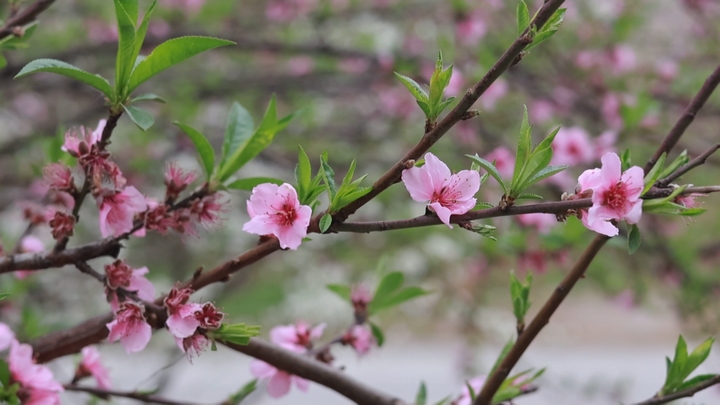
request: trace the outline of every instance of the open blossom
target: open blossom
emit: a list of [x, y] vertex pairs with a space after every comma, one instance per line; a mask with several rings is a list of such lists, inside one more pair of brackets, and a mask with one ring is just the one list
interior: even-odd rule
[[12, 341], [8, 359], [8, 364], [11, 378], [11, 382], [15, 382], [19, 383], [20, 387], [18, 394], [24, 405], [60, 405], [60, 400], [58, 394], [64, 390], [61, 384], [55, 380], [51, 371], [46, 366], [35, 364], [33, 357], [33, 350], [31, 346], [27, 344], [21, 344], [16, 341]]
[[312, 341], [321, 337], [326, 325], [325, 322], [314, 327], [304, 321], [300, 321], [294, 324], [277, 326], [270, 330], [270, 339], [275, 343], [295, 351], [302, 352], [312, 347]]
[[102, 389], [107, 389], [111, 388], [111, 384], [108, 371], [101, 362], [100, 355], [97, 349], [93, 346], [88, 346], [83, 348], [81, 352], [82, 356], [82, 359], [78, 366], [76, 373], [75, 379], [79, 379], [84, 377], [91, 376], [95, 379], [98, 387]]
[[103, 237], [111, 236], [118, 236], [133, 229], [133, 220], [135, 215], [144, 212], [147, 208], [147, 203], [145, 198], [134, 186], [129, 186], [120, 192], [109, 196], [99, 197], [98, 202], [100, 213], [100, 229]]
[[205, 351], [210, 343], [208, 339], [200, 333], [195, 333], [190, 336], [185, 338], [181, 338], [175, 337], [176, 345], [187, 355], [188, 360], [192, 362], [192, 358], [198, 356], [201, 352]]
[[282, 397], [288, 393], [293, 382], [297, 388], [304, 392], [308, 390], [309, 386], [309, 382], [302, 378], [288, 373], [260, 360], [255, 360], [251, 362], [250, 369], [251, 373], [256, 377], [260, 379], [268, 379], [267, 386], [267, 390], [269, 395], [274, 398]]
[[200, 320], [195, 316], [196, 312], [203, 308], [199, 303], [188, 303], [192, 290], [188, 288], [180, 289], [173, 287], [164, 301], [169, 316], [166, 322], [169, 331], [177, 338], [186, 338], [192, 336], [200, 325]]
[[592, 199], [593, 205], [582, 218], [586, 227], [607, 236], [616, 236], [620, 231], [609, 221], [614, 220], [625, 220], [631, 224], [637, 223], [640, 219], [642, 212], [642, 202], [640, 198], [644, 185], [644, 172], [640, 167], [634, 166], [621, 174], [621, 162], [617, 154], [609, 153], [602, 157], [602, 168], [589, 170], [583, 173], [579, 179], [580, 187], [583, 191], [593, 189]]
[[114, 320], [106, 325], [109, 330], [108, 341], [113, 342], [119, 340], [128, 354], [143, 350], [150, 340], [152, 332], [152, 328], [146, 321], [143, 312], [143, 307], [133, 302], [125, 301], [120, 306], [119, 310], [116, 312]]
[[142, 267], [137, 269], [133, 269], [122, 260], [117, 260], [111, 264], [105, 266], [107, 294], [111, 303], [111, 307], [116, 312], [119, 308], [119, 300], [115, 289], [121, 288], [127, 291], [136, 292], [139, 298], [146, 301], [152, 301], [155, 297], [155, 287], [145, 276], [149, 271], [147, 267]]
[[375, 340], [369, 328], [363, 325], [355, 325], [341, 337], [341, 342], [346, 345], [350, 345], [355, 349], [358, 354], [363, 355], [367, 353], [370, 349]]
[[224, 313], [218, 311], [214, 304], [208, 302], [203, 304], [202, 304], [201, 308], [196, 311], [194, 315], [199, 323], [199, 327], [205, 329], [218, 329], [221, 325], [224, 317]]
[[243, 225], [243, 230], [250, 233], [260, 235], [267, 235], [272, 234], [278, 238], [281, 248], [295, 250], [297, 249], [306, 235], [312, 212], [309, 206], [300, 204], [296, 190], [289, 184], [285, 183], [279, 186], [271, 183], [267, 183], [254, 187], [250, 198], [247, 202], [248, 213], [251, 220]]
[[431, 153], [426, 153], [425, 158], [425, 165], [421, 167], [413, 167], [402, 172], [402, 179], [413, 200], [421, 202], [428, 202], [428, 207], [437, 214], [441, 221], [450, 227], [450, 216], [464, 214], [474, 208], [476, 203], [474, 196], [478, 191], [480, 186], [480, 177], [478, 172], [473, 170], [463, 170], [453, 175], [447, 166]]
[[60, 163], [51, 163], [43, 168], [43, 179], [48, 187], [60, 190], [70, 190], [74, 188], [73, 176], [70, 167]]

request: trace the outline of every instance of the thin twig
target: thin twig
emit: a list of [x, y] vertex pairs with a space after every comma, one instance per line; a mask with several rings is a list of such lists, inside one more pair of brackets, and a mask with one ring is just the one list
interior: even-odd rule
[[498, 389], [517, 362], [538, 334], [549, 322], [551, 317], [575, 284], [584, 274], [591, 262], [609, 238], [598, 233], [571, 270], [563, 279], [535, 317], [525, 329], [503, 360], [485, 382], [481, 391], [475, 400], [474, 405], [490, 405], [493, 397]]
[[720, 375], [718, 375], [701, 383], [693, 387], [670, 394], [658, 396], [658, 395], [644, 401], [637, 403], [633, 405], [658, 405], [663, 404], [682, 398], [695, 396], [693, 395], [698, 392], [720, 383]]
[[680, 118], [675, 124], [663, 141], [652, 157], [646, 164], [644, 168], [645, 173], [649, 172], [663, 153], [669, 153], [692, 122], [699, 111], [703, 106], [720, 83], [720, 64], [706, 80], [701, 88], [688, 105]]
[[146, 394], [135, 392], [130, 392], [110, 390], [72, 385], [69, 384], [64, 386], [66, 391], [82, 392], [87, 393], [96, 397], [106, 400], [110, 397], [118, 397], [132, 399], [144, 403], [167, 405], [198, 405], [196, 403], [177, 401], [172, 400]]
[[84, 261], [79, 261], [75, 263], [76, 268], [82, 272], [89, 275], [99, 281], [101, 283], [105, 285], [106, 277], [96, 271]]
[[276, 345], [253, 337], [248, 345], [239, 345], [228, 343], [222, 343], [230, 348], [265, 362], [289, 373], [315, 382], [325, 386], [361, 405], [406, 405], [405, 401], [379, 391], [351, 378], [341, 371], [331, 366], [303, 355], [291, 352]]
[[14, 16], [7, 20], [4, 26], [0, 27], [0, 40], [12, 34], [16, 27], [21, 27], [35, 20], [39, 14], [46, 10], [55, 0], [38, 0], [21, 12], [14, 15]]
[[695, 168], [705, 163], [707, 159], [719, 149], [720, 149], [720, 144], [717, 144], [712, 147], [691, 161], [676, 170], [676, 171], [665, 178], [658, 181], [656, 184], [659, 187], [665, 187], [678, 178]]

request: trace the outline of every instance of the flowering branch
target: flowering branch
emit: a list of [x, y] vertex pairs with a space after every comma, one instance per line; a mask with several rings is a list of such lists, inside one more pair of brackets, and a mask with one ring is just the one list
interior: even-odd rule
[[[588, 266], [609, 238], [599, 233], [586, 249], [573, 268], [557, 287], [540, 311], [518, 339], [502, 361], [488, 378], [473, 404], [474, 405], [490, 405], [493, 397], [503, 382], [522, 355], [545, 325], [549, 323], [550, 318], [575, 284], [583, 275]], [[644, 172], [648, 172], [655, 164], [658, 158], [664, 153], [668, 153], [674, 146], [683, 134], [701, 108], [720, 82], [720, 64], [706, 81], [687, 107], [682, 115], [662, 142], [651, 159], [646, 163]]]
[[194, 403], [175, 401], [137, 392], [130, 392], [110, 390], [89, 387], [85, 387], [72, 384], [64, 385], [64, 389], [68, 391], [83, 392], [107, 401], [111, 397], [118, 397], [132, 399], [146, 403], [166, 405], [193, 405]]
[[76, 248], [68, 249], [59, 252], [53, 251], [49, 251], [38, 253], [24, 253], [0, 257], [0, 274], [11, 272], [19, 269], [28, 270], [37, 270], [62, 267], [77, 262], [105, 256], [118, 257], [121, 246], [117, 238], [108, 238], [101, 241], [87, 244]]
[[693, 395], [698, 392], [720, 383], [720, 375], [718, 375], [690, 388], [666, 395], [655, 396], [644, 401], [637, 403], [633, 405], [658, 405], [663, 404], [682, 398], [695, 396]]
[[350, 378], [341, 371], [326, 364], [316, 361], [312, 358], [291, 352], [268, 342], [253, 337], [248, 345], [239, 345], [228, 343], [223, 343], [232, 349], [263, 361], [287, 372], [316, 382], [333, 390], [359, 404], [378, 405], [406, 405], [404, 401], [376, 390]]
[[35, 20], [39, 14], [46, 10], [49, 6], [53, 4], [55, 0], [38, 0], [20, 13], [19, 13], [7, 20], [4, 26], [0, 27], [0, 40], [10, 35], [15, 35], [15, 30]]

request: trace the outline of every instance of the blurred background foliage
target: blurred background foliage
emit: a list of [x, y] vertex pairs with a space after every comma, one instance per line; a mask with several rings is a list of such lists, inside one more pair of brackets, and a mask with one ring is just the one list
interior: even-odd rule
[[[367, 185], [392, 165], [422, 136], [424, 123], [420, 109], [392, 73], [396, 71], [426, 84], [439, 49], [456, 70], [447, 95], [460, 95], [477, 81], [515, 38], [515, 2], [496, 0], [457, 0], [442, 2], [419, 0], [333, 0], [213, 1], [160, 0], [142, 55], [164, 40], [181, 35], [210, 35], [235, 41], [238, 45], [212, 50], [153, 78], [139, 90], [159, 94], [168, 104], [147, 104], [157, 123], [144, 133], [123, 116], [109, 148], [131, 184], [150, 197], [162, 197], [164, 162], [174, 161], [201, 172], [191, 142], [171, 123], [176, 119], [201, 129], [219, 151], [229, 105], [237, 100], [259, 119], [272, 93], [276, 93], [281, 116], [302, 108], [304, 114], [277, 137], [275, 143], [241, 171], [241, 177], [270, 176], [292, 182], [299, 144], [310, 154], [315, 169], [325, 149], [337, 174], [342, 176], [353, 158], [358, 158], [357, 174], [369, 173]], [[470, 167], [464, 153], [486, 155], [502, 145], [514, 150], [524, 103], [528, 106], [536, 140], [557, 126], [577, 127], [588, 135], [593, 149], [631, 150], [635, 164], [643, 165], [717, 62], [720, 4], [701, 0], [571, 1], [563, 26], [550, 41], [532, 50], [479, 100], [480, 117], [457, 125], [432, 151], [456, 171]], [[508, 217], [487, 222], [497, 227], [497, 241], [443, 226], [371, 234], [315, 235], [296, 252], [279, 252], [241, 271], [227, 282], [202, 291], [202, 298], [216, 301], [233, 320], [262, 324], [265, 329], [297, 319], [329, 323], [330, 331], [339, 331], [351, 322], [351, 313], [324, 286], [330, 283], [376, 283], [380, 259], [386, 261], [385, 271], [402, 270], [410, 284], [433, 290], [433, 294], [382, 315], [378, 324], [429, 335], [448, 334], [463, 336], [472, 347], [496, 332], [492, 317], [484, 316], [483, 308], [509, 309], [509, 271], [535, 272], [531, 315], [592, 237], [574, 217], [544, 233]], [[88, 87], [59, 76], [40, 74], [12, 81], [19, 69], [34, 58], [56, 58], [111, 78], [116, 48], [112, 2], [61, 0], [44, 13], [27, 49], [5, 52], [8, 64], [0, 73], [0, 241], [11, 252], [23, 231], [22, 204], [43, 198], [39, 174], [66, 128], [83, 125], [92, 128], [106, 115], [100, 95]], [[694, 220], [646, 215], [640, 225], [644, 241], [639, 251], [628, 257], [624, 238], [614, 238], [592, 265], [578, 292], [596, 290], [628, 307], [669, 301], [690, 330], [718, 333], [720, 281], [717, 231], [720, 221], [711, 196], [705, 203], [709, 212]], [[189, 278], [198, 267], [211, 268], [255, 245], [257, 237], [241, 232], [248, 192], [230, 192], [224, 227], [201, 231], [198, 237], [154, 234], [128, 241], [122, 254], [133, 267], [148, 266], [159, 291], [166, 292], [175, 281]], [[70, 267], [21, 280], [4, 275], [0, 287], [14, 298], [0, 302], [0, 315], [27, 339], [108, 311], [99, 286]], [[424, 206], [411, 200], [402, 185], [395, 185], [353, 216], [351, 221], [400, 219], [424, 214]], [[712, 97], [671, 157], [686, 148], [693, 158], [715, 142], [720, 122], [720, 97]], [[596, 153], [592, 160], [572, 168], [568, 177], [535, 190], [552, 201], [573, 190], [577, 174], [600, 163]], [[86, 201], [72, 246], [99, 239], [96, 206]], [[682, 180], [704, 186], [719, 177], [717, 162], [713, 160]], [[480, 188], [479, 200], [497, 204], [502, 194], [492, 179]], [[47, 226], [34, 232], [51, 247]], [[0, 16], [9, 13], [8, 2], [0, 2]]]

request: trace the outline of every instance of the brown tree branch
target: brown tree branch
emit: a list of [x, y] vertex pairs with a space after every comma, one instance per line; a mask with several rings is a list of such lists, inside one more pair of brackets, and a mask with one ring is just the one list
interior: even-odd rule
[[720, 64], [706, 80], [701, 88], [688, 105], [680, 118], [675, 124], [654, 154], [649, 160], [644, 167], [644, 173], [649, 172], [663, 153], [669, 153], [692, 122], [699, 111], [703, 106], [720, 83]]
[[289, 373], [305, 378], [325, 386], [337, 392], [360, 405], [405, 405], [406, 403], [400, 399], [376, 390], [349, 377], [340, 370], [307, 356], [291, 352], [271, 343], [253, 337], [247, 346], [226, 343], [222, 343], [232, 349], [263, 361]]
[[68, 384], [69, 385], [64, 385], [65, 391], [83, 392], [102, 399], [107, 400], [111, 397], [118, 397], [132, 399], [147, 404], [174, 405], [198, 405], [195, 403], [176, 401], [136, 392], [131, 392], [108, 390], [98, 388], [86, 387]]
[[18, 13], [7, 20], [4, 26], [0, 27], [0, 40], [12, 34], [16, 27], [21, 27], [35, 20], [39, 14], [46, 10], [55, 0], [39, 0], [34, 3], [19, 13]]
[[591, 262], [609, 238], [598, 233], [571, 270], [563, 279], [535, 317], [524, 330], [506, 356], [484, 383], [483, 387], [473, 405], [490, 405], [493, 397], [514, 366], [538, 334], [549, 322], [551, 317], [575, 284], [584, 274]]
[[720, 375], [718, 375], [693, 387], [670, 394], [658, 396], [658, 395], [644, 401], [637, 403], [633, 405], [658, 405], [663, 404], [682, 398], [695, 396], [693, 395], [699, 392], [720, 383]]
[[47, 251], [39, 253], [24, 253], [0, 257], [0, 274], [6, 273], [18, 270], [39, 270], [51, 268], [58, 268], [67, 265], [74, 264], [78, 261], [84, 261], [99, 257], [108, 256], [115, 258], [119, 255], [121, 244], [117, 238], [111, 238], [58, 252], [52, 251]]

